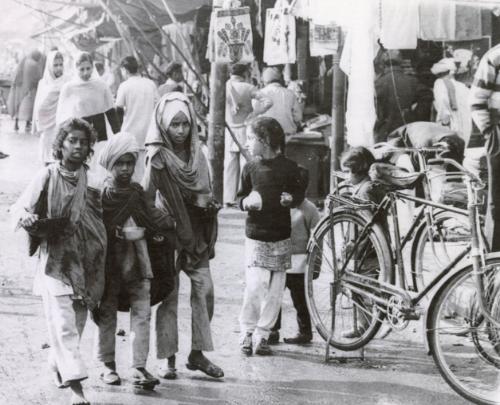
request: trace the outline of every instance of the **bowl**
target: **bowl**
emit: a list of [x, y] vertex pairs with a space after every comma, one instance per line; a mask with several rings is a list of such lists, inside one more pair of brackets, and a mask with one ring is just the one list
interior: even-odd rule
[[145, 235], [145, 228], [141, 227], [126, 227], [122, 228], [122, 234], [124, 239], [128, 241], [137, 241], [143, 239]]

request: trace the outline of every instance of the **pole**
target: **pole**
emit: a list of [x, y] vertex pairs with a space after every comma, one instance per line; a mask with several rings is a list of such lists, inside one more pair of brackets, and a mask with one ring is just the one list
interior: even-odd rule
[[[330, 161], [330, 172], [340, 169], [340, 156], [344, 148], [344, 137], [345, 115], [344, 107], [345, 85], [345, 75], [339, 67], [341, 48], [342, 33], [339, 28], [339, 50], [333, 57], [333, 67], [332, 65], [333, 75], [332, 114], [332, 133], [330, 139], [331, 156]], [[335, 186], [334, 181], [334, 176], [330, 175], [330, 192], [332, 192]]]
[[211, 167], [214, 197], [222, 203], [223, 195], [224, 150], [225, 145], [224, 142], [225, 135], [224, 131], [225, 125], [225, 105], [226, 101], [225, 86], [227, 75], [227, 65], [218, 63], [211, 63], [211, 69], [210, 92], [210, 98], [208, 130], [208, 137], [209, 159]]

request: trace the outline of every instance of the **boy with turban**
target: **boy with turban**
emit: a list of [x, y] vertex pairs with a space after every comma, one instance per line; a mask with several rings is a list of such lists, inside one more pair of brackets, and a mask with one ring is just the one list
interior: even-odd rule
[[[144, 387], [152, 387], [160, 383], [145, 368], [149, 350], [149, 336], [151, 312], [151, 281], [153, 274], [146, 238], [153, 242], [160, 243], [164, 241], [167, 231], [173, 227], [173, 220], [157, 210], [147, 207], [142, 186], [131, 181], [139, 151], [135, 138], [131, 134], [121, 133], [111, 138], [100, 154], [99, 162], [112, 176], [105, 181], [102, 198], [104, 223], [108, 234], [108, 247], [105, 290], [99, 309], [99, 326], [97, 340], [97, 356], [99, 361], [103, 362], [105, 371], [100, 375], [105, 384], [118, 385], [122, 382], [116, 371], [115, 356], [115, 336], [118, 310], [130, 307], [130, 320], [132, 351], [132, 377], [134, 385]], [[129, 236], [126, 231], [131, 228], [144, 230], [144, 235]], [[124, 299], [130, 301], [124, 304]]]

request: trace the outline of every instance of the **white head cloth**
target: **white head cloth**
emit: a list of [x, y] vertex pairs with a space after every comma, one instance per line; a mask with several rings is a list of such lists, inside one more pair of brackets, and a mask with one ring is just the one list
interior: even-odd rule
[[139, 147], [135, 138], [133, 135], [125, 132], [121, 132], [111, 137], [106, 143], [99, 156], [99, 164], [110, 171], [119, 158], [128, 153], [133, 154], [136, 160], [137, 160], [139, 153]]
[[447, 73], [445, 72], [453, 73], [456, 71], [456, 67], [455, 62], [453, 58], [443, 58], [438, 62], [434, 64], [431, 68], [431, 72], [435, 75], [437, 75], [441, 73]]

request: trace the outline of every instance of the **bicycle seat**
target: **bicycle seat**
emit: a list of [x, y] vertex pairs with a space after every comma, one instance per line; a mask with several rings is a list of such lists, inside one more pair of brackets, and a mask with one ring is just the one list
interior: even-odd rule
[[394, 190], [410, 189], [414, 188], [417, 183], [418, 183], [424, 174], [419, 172], [411, 173], [404, 169], [391, 164], [381, 163], [375, 163], [370, 166], [369, 175], [372, 181], [376, 181], [389, 187]]

